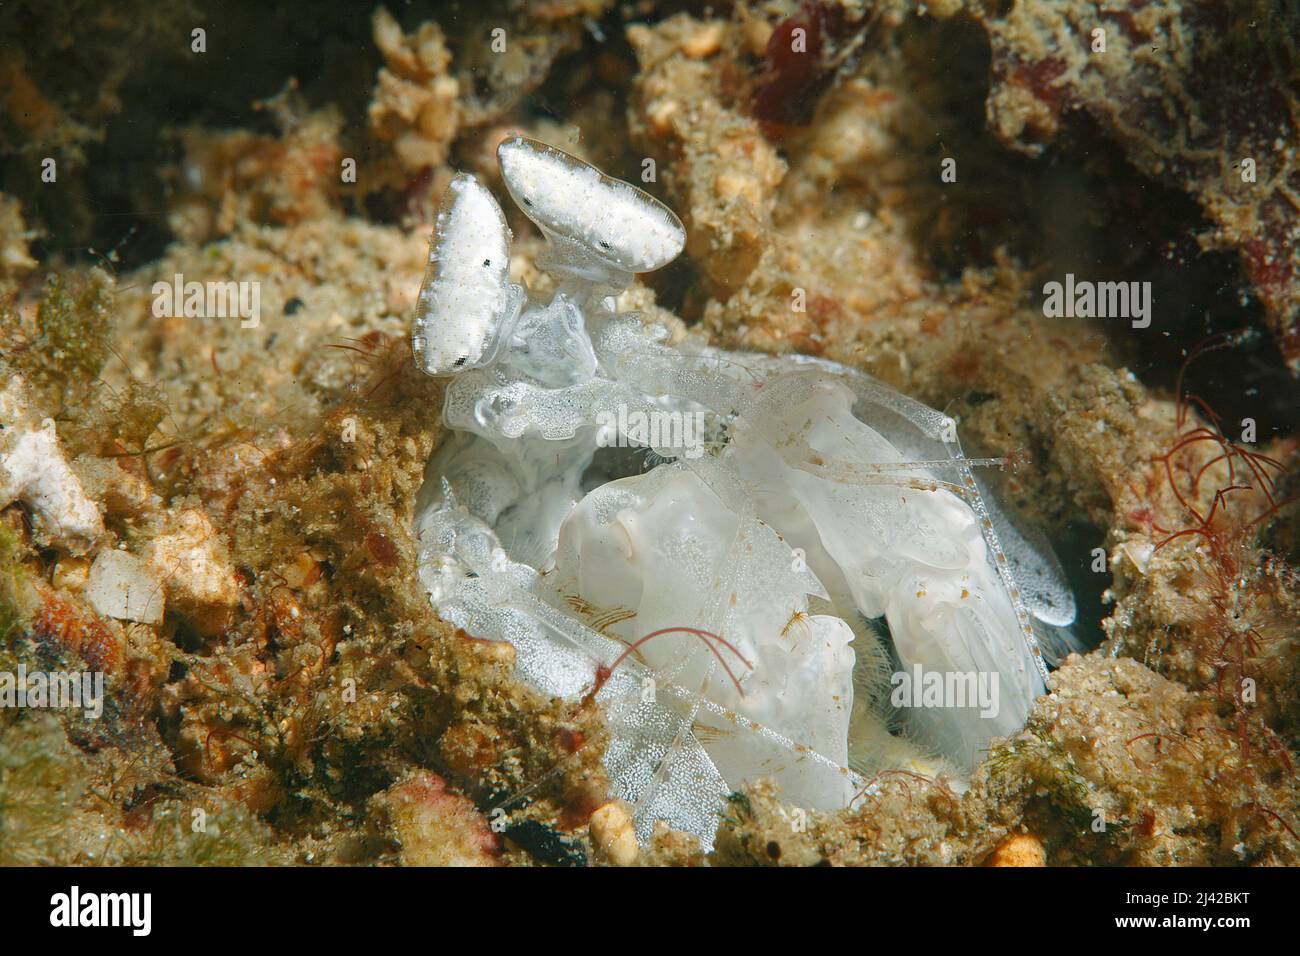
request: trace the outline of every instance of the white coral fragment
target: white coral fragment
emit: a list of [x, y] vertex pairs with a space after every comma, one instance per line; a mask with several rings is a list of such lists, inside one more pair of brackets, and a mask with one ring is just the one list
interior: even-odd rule
[[88, 498], [79, 480], [70, 467], [59, 443], [53, 420], [46, 418], [41, 420], [32, 406], [27, 388], [21, 377], [14, 374], [0, 392], [0, 508], [19, 500], [36, 513], [57, 544], [75, 553], [84, 553], [104, 532], [102, 517], [95, 503]]

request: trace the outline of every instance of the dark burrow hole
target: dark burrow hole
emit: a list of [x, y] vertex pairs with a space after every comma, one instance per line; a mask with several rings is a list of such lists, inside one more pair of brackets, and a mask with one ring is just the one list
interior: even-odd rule
[[[926, 250], [941, 279], [957, 281], [966, 267], [993, 267], [997, 250], [1003, 247], [1035, 274], [1030, 307], [1043, 306], [1042, 284], [1073, 274], [1079, 280], [1152, 283], [1151, 325], [1140, 330], [1124, 319], [1078, 319], [1081, 328], [1100, 328], [1143, 383], [1172, 397], [1187, 352], [1212, 335], [1239, 329], [1255, 330], [1236, 347], [1214, 353], [1195, 363], [1188, 385], [1223, 417], [1229, 438], [1245, 417], [1255, 419], [1260, 442], [1300, 431], [1300, 383], [1288, 372], [1236, 251], [1205, 249], [1201, 240], [1217, 231], [1194, 198], [1180, 188], [1150, 179], [1130, 164], [1119, 144], [1083, 109], [1066, 114], [1060, 133], [1034, 158], [1005, 147], [988, 128], [987, 114], [991, 53], [985, 31], [972, 20], [958, 17], [944, 22], [918, 18], [902, 28], [900, 42], [933, 104], [937, 136], [933, 155], [958, 157], [958, 183], [942, 192], [932, 217], [921, 216], [913, 225], [916, 248]], [[926, 81], [925, 68], [940, 54], [946, 65], [945, 82], [936, 86]], [[939, 213], [957, 225], [939, 231]], [[965, 81], [952, 82], [953, 68]]]

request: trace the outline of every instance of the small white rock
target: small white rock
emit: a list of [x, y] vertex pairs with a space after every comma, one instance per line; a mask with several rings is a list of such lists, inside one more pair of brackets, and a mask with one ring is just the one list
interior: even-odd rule
[[151, 541], [144, 555], [151, 571], [167, 584], [167, 599], [174, 609], [194, 620], [202, 633], [210, 635], [220, 632], [229, 622], [233, 609], [239, 604], [240, 590], [225, 543], [206, 515], [197, 509], [186, 509], [174, 518], [167, 532]]
[[623, 806], [615, 801], [596, 809], [589, 821], [589, 832], [596, 846], [610, 862], [618, 866], [629, 866], [637, 861], [638, 845], [631, 816]]
[[106, 548], [98, 554], [91, 567], [84, 596], [100, 615], [116, 619], [156, 625], [162, 621], [164, 612], [164, 589], [161, 581], [142, 560], [127, 552]]

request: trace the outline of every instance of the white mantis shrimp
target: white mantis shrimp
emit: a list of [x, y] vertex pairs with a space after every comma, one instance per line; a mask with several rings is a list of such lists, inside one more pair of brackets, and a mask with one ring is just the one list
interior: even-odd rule
[[[1019, 730], [1047, 675], [1038, 637], [1067, 638], [1075, 603], [1053, 556], [1014, 529], [982, 493], [949, 418], [852, 369], [815, 359], [724, 352], [690, 338], [672, 346], [667, 330], [615, 307], [635, 273], [661, 268], [682, 252], [686, 232], [671, 210], [638, 189], [543, 143], [512, 136], [499, 147], [500, 170], [512, 198], [550, 241], [538, 265], [557, 280], [548, 302], [507, 281], [511, 235], [492, 193], [468, 174], [455, 177], [439, 210], [413, 332], [414, 354], [426, 373], [449, 376], [443, 415], [453, 434], [430, 460], [415, 520], [421, 543], [420, 576], [440, 616], [477, 637], [511, 642], [520, 677], [551, 696], [575, 701], [595, 692], [611, 728], [604, 763], [618, 795], [633, 806], [638, 838], [645, 842], [658, 819], [712, 844], [723, 799], [747, 780], [772, 776], [792, 804], [821, 810], [846, 807], [874, 773], [894, 768], [947, 776], [957, 787], [992, 739]], [[927, 685], [888, 704], [889, 690], [913, 678]]]

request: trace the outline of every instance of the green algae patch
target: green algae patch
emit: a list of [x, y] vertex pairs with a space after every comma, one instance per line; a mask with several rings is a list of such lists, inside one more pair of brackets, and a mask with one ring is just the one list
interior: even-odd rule
[[7, 360], [28, 379], [49, 408], [59, 409], [89, 392], [110, 354], [110, 345], [115, 328], [114, 279], [101, 268], [57, 271], [47, 276], [33, 319], [25, 323], [11, 294], [6, 301], [0, 301], [0, 337]]

